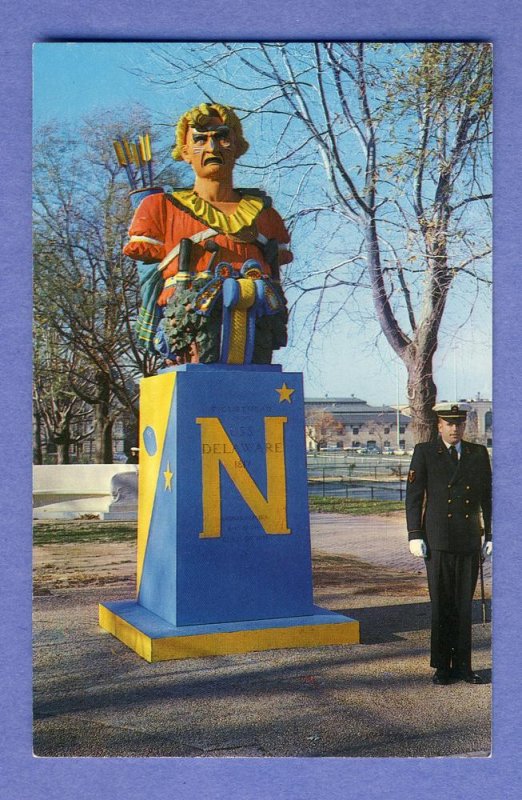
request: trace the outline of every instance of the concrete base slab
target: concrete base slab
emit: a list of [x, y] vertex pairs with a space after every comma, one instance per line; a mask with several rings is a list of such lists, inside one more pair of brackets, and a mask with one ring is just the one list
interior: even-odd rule
[[135, 601], [126, 600], [99, 604], [99, 625], [125, 644], [148, 662], [179, 659], [186, 659], [279, 649], [317, 647], [326, 645], [357, 644], [360, 640], [358, 621], [337, 613], [315, 606], [313, 615], [300, 617], [176, 627], [146, 609]]
[[118, 511], [112, 511], [104, 512], [100, 513], [100, 519], [103, 521], [126, 521], [135, 522], [137, 519], [137, 509], [136, 508], [125, 511], [122, 510]]

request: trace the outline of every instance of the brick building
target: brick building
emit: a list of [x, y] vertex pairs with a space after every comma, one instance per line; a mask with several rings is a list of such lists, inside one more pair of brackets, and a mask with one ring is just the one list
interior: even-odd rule
[[[410, 424], [411, 420], [407, 406], [394, 407], [385, 405], [379, 406], [372, 406], [362, 399], [352, 396], [348, 398], [315, 398], [305, 399], [306, 430], [306, 443], [307, 451], [322, 449], [334, 450], [351, 449], [363, 449], [383, 451], [412, 450], [415, 444]], [[468, 419], [465, 438], [492, 447], [492, 401], [482, 399], [479, 394], [476, 399], [468, 401], [471, 407]]]
[[306, 441], [307, 451], [322, 449], [373, 449], [381, 451], [392, 450], [408, 450], [413, 448], [414, 444], [412, 437], [408, 432], [410, 418], [402, 411], [387, 405], [371, 406], [364, 400], [352, 396], [348, 398], [311, 398], [305, 400], [306, 431]]

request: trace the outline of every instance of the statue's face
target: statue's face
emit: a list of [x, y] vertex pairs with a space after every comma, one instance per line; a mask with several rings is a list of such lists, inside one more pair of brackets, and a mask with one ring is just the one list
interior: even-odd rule
[[203, 127], [188, 127], [185, 143], [182, 152], [183, 159], [192, 166], [197, 176], [221, 180], [231, 179], [236, 157], [237, 144], [234, 131], [224, 124], [219, 117], [211, 117]]

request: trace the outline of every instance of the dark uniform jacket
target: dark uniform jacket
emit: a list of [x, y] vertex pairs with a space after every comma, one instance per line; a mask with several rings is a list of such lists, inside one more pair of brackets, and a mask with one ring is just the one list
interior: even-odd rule
[[470, 552], [479, 549], [483, 523], [486, 541], [491, 539], [491, 470], [488, 452], [484, 446], [461, 441], [461, 456], [457, 466], [453, 462], [445, 444], [440, 439], [436, 442], [416, 444], [412, 458], [406, 491], [406, 513], [409, 539], [424, 539], [430, 549], [454, 552]]

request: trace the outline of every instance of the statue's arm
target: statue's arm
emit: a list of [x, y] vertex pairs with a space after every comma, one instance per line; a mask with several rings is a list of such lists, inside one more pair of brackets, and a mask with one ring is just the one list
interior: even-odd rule
[[144, 198], [135, 212], [129, 230], [129, 239], [123, 249], [124, 254], [135, 260], [150, 263], [161, 261], [166, 254], [165, 238], [167, 209], [163, 194], [153, 194]]

